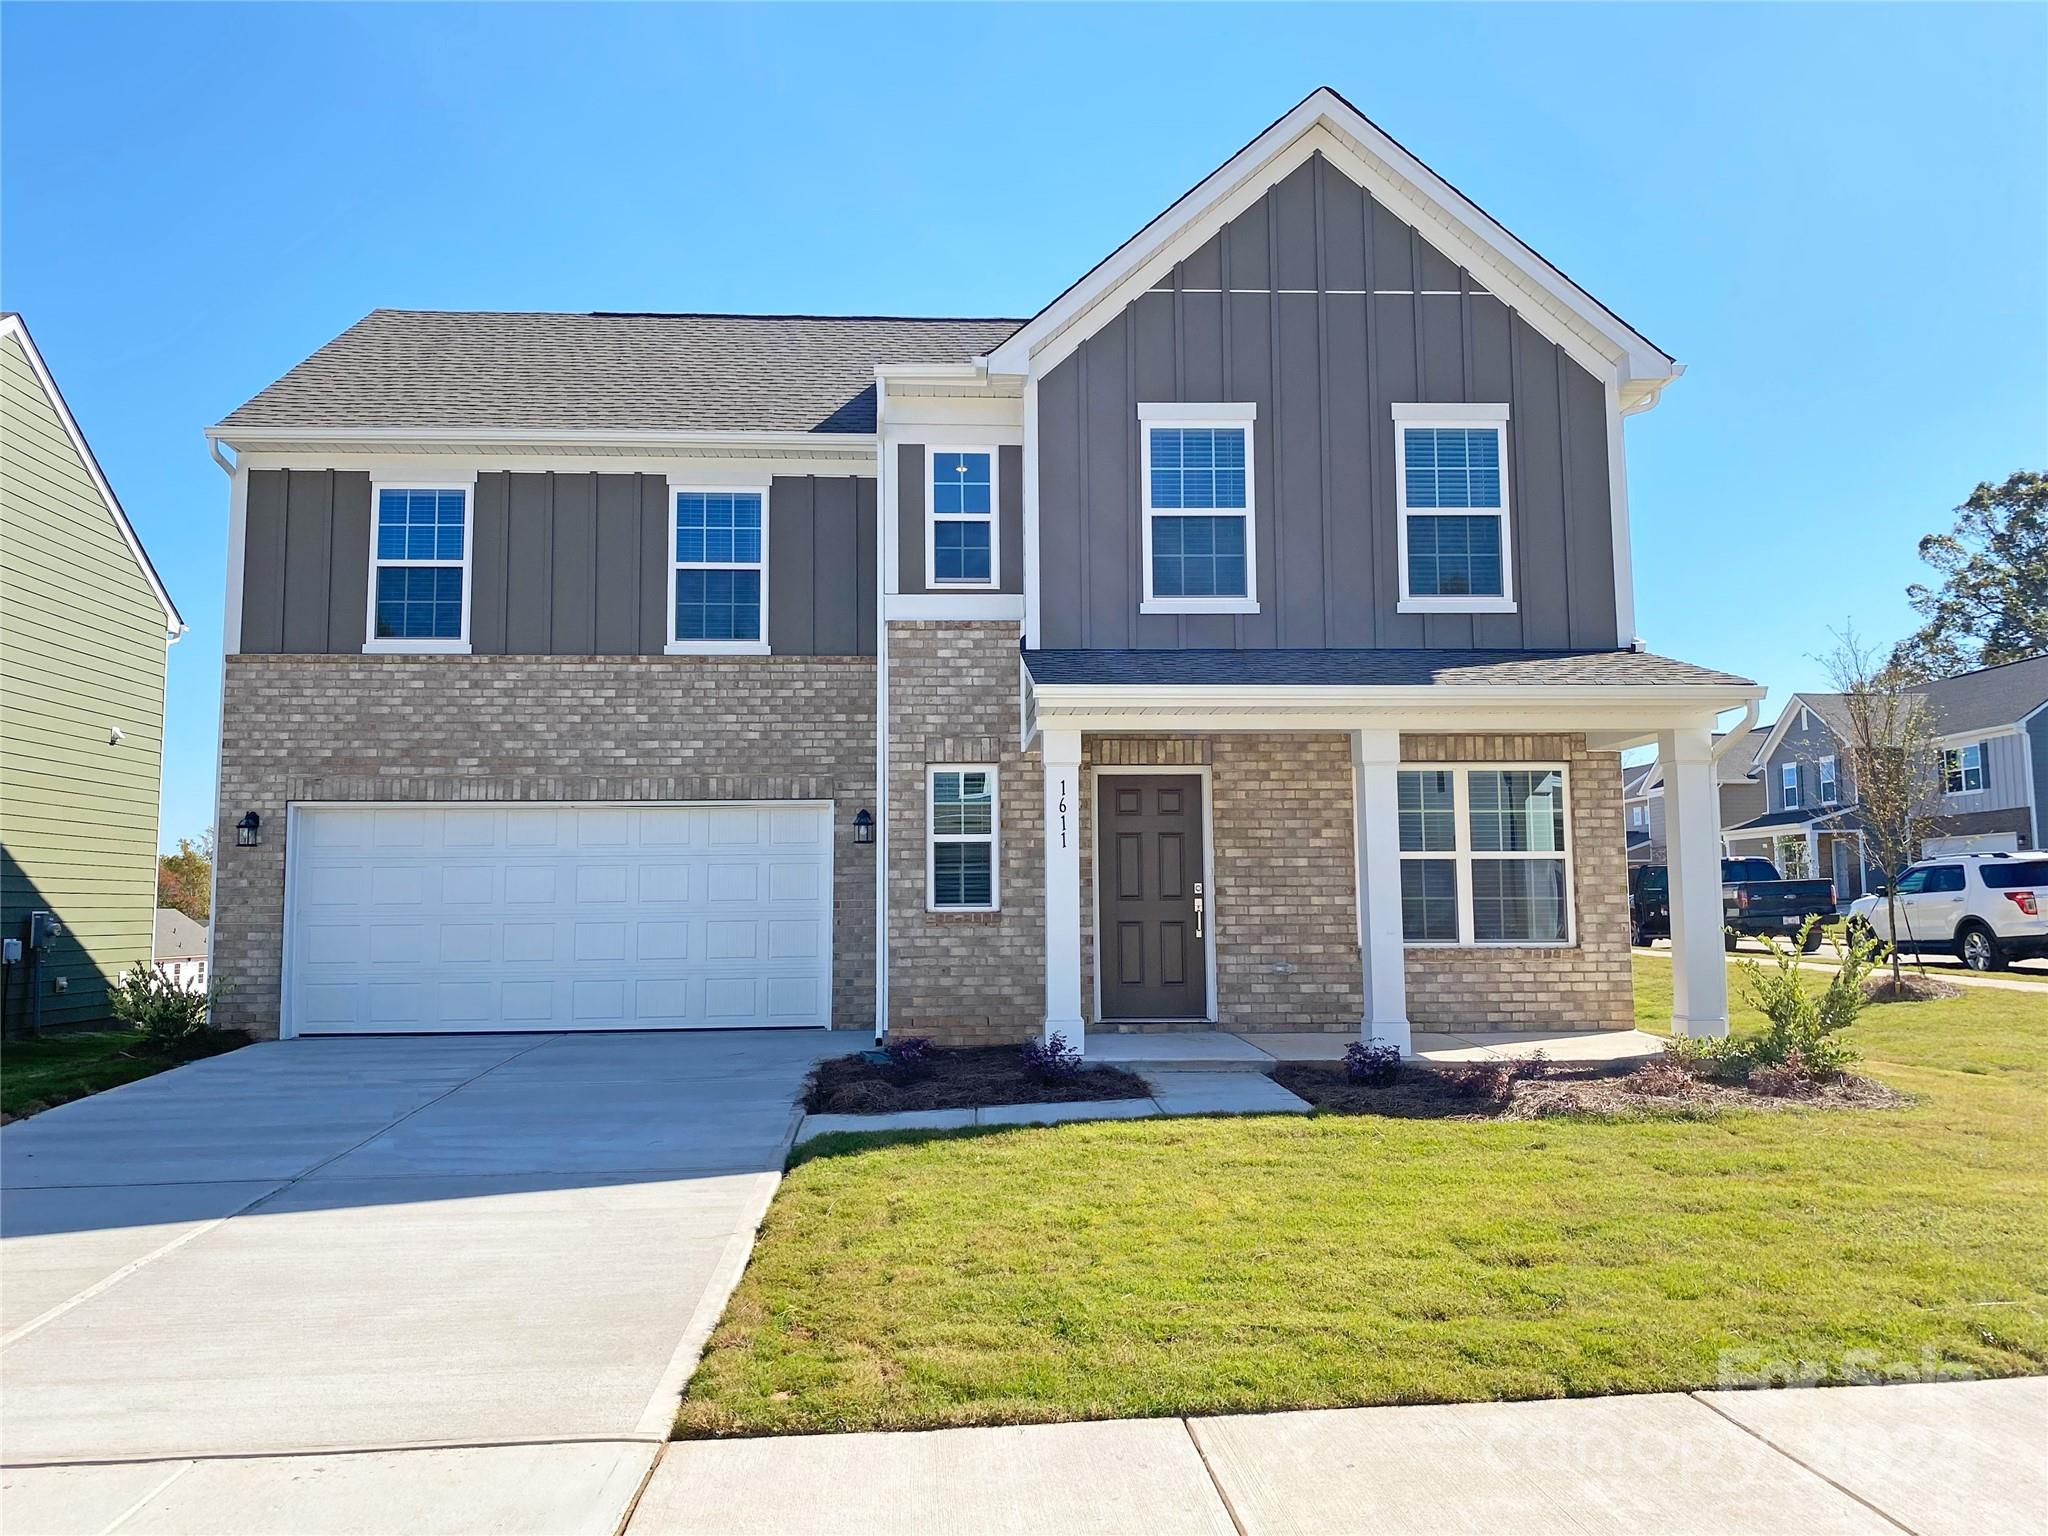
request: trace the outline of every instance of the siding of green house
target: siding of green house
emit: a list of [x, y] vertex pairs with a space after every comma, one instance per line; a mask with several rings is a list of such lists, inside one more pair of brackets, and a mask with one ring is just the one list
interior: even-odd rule
[[[165, 691], [166, 614], [16, 336], [0, 334], [0, 849], [0, 934], [23, 936], [27, 914], [42, 907], [56, 912], [67, 930], [48, 956], [41, 977], [43, 1027], [101, 1019], [111, 977], [151, 954]], [[16, 1029], [27, 1016], [22, 967], [10, 976], [7, 1026]], [[110, 744], [110, 727], [122, 731], [120, 744]]]

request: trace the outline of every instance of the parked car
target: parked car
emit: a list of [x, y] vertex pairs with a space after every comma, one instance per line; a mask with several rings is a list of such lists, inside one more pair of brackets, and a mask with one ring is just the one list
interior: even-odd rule
[[[1825, 880], [1787, 880], [1769, 859], [1753, 857], [1722, 859], [1724, 948], [1734, 950], [1738, 935], [1797, 933], [1808, 916], [1832, 917], [1838, 909], [1832, 882]], [[1639, 947], [1670, 934], [1669, 877], [1666, 865], [1649, 865], [1629, 871], [1629, 904], [1632, 944]], [[1821, 943], [1821, 924], [1808, 929], [1804, 947], [1810, 954]]]
[[1887, 941], [1906, 954], [1951, 954], [1975, 971], [1997, 971], [2012, 961], [2048, 956], [2048, 858], [2001, 854], [1959, 856], [1923, 861], [1906, 869], [1897, 880], [1897, 936], [1891, 930], [1893, 906], [1882, 885], [1849, 905], [1849, 931]]

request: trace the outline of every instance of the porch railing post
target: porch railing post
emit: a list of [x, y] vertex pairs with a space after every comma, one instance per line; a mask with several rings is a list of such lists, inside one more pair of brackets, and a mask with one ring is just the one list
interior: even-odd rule
[[1044, 819], [1045, 998], [1044, 1035], [1063, 1034], [1075, 1049], [1085, 1051], [1085, 1025], [1081, 1011], [1080, 771], [1081, 739], [1078, 730], [1042, 730], [1040, 744], [1043, 772]]
[[1349, 732], [1354, 780], [1354, 822], [1358, 924], [1364, 1000], [1361, 1036], [1368, 1041], [1393, 1045], [1405, 1056], [1412, 1054], [1412, 1034], [1405, 1004], [1405, 962], [1401, 911], [1398, 806], [1399, 732], [1386, 729], [1362, 729]]

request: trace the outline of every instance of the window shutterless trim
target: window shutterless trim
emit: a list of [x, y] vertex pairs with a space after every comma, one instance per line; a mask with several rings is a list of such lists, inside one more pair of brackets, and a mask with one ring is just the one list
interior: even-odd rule
[[[770, 575], [769, 569], [770, 491], [766, 485], [707, 484], [672, 478], [667, 481], [668, 516], [667, 521], [665, 655], [770, 655], [769, 632]], [[760, 578], [760, 631], [757, 640], [682, 640], [676, 636], [676, 589], [678, 569], [699, 570], [758, 570]], [[684, 495], [751, 495], [759, 498], [761, 513], [759, 562], [682, 562], [677, 559], [679, 496]]]
[[1802, 808], [1802, 788], [1797, 763], [1782, 764], [1780, 769], [1781, 809], [1795, 809]]
[[[1256, 404], [1248, 402], [1220, 403], [1143, 402], [1137, 406], [1141, 455], [1141, 543], [1142, 591], [1141, 614], [1258, 613], [1255, 447]], [[1243, 508], [1154, 508], [1152, 502], [1152, 431], [1153, 427], [1242, 429], [1245, 438], [1245, 495]], [[1241, 517], [1244, 524], [1246, 573], [1244, 594], [1235, 596], [1156, 596], [1153, 587], [1153, 523], [1156, 516]]]
[[[1000, 784], [998, 767], [991, 764], [941, 763], [927, 766], [925, 803], [926, 851], [926, 911], [935, 913], [1000, 911]], [[936, 848], [940, 843], [985, 844], [990, 848], [990, 900], [986, 905], [938, 904], [936, 900]], [[990, 831], [985, 834], [953, 833], [939, 834], [936, 829], [935, 778], [942, 773], [985, 773], [988, 777], [990, 800]]]
[[[1399, 589], [1397, 612], [1510, 613], [1518, 611], [1514, 580], [1508, 423], [1511, 419], [1509, 404], [1392, 404], [1394, 464], [1397, 500], [1397, 554]], [[1498, 508], [1409, 508], [1405, 437], [1408, 428], [1469, 429], [1491, 427], [1497, 435], [1501, 500]], [[1412, 594], [1409, 589], [1409, 522], [1411, 516], [1498, 516], [1500, 528], [1501, 593], [1497, 595], [1441, 594]]]
[[[370, 527], [364, 654], [469, 654], [472, 593], [474, 503], [475, 475], [461, 480], [418, 481], [397, 479], [373, 481], [370, 488]], [[461, 628], [457, 638], [379, 638], [376, 633], [378, 574], [381, 567], [449, 568], [459, 565], [462, 571]], [[459, 562], [447, 560], [380, 559], [378, 553], [378, 529], [381, 498], [384, 492], [459, 491], [464, 497], [463, 556]]]
[[[1397, 766], [1397, 774], [1446, 772], [1452, 776], [1452, 813], [1454, 817], [1454, 848], [1446, 850], [1398, 850], [1399, 861], [1447, 861], [1456, 865], [1458, 938], [1454, 940], [1407, 940], [1404, 931], [1403, 946], [1407, 949], [1556, 949], [1577, 947], [1572, 784], [1568, 765], [1560, 762], [1508, 761], [1447, 763], [1404, 761]], [[1563, 843], [1558, 850], [1475, 850], [1471, 845], [1469, 778], [1472, 773], [1557, 773], [1563, 788]], [[1561, 860], [1563, 868], [1562, 911], [1565, 935], [1559, 940], [1477, 940], [1472, 869], [1477, 862], [1536, 862]]]
[[[1985, 767], [1982, 743], [1968, 743], [1958, 747], [1942, 749], [1943, 791], [1945, 795], [1957, 795], [1981, 793], [1985, 786]], [[1973, 785], [1968, 782], [1973, 765], [1966, 759], [1975, 756], [1974, 770], [1978, 781]]]
[[1822, 806], [1837, 804], [1838, 798], [1837, 758], [1832, 755], [1825, 755], [1819, 759], [1817, 775], [1817, 794], [1819, 802]]
[[[1000, 589], [1000, 453], [995, 446], [926, 443], [924, 468], [926, 509], [924, 534], [925, 588], [933, 592], [982, 592]], [[935, 457], [940, 454], [985, 454], [989, 461], [989, 511], [985, 513], [942, 513], [937, 510]], [[936, 575], [936, 532], [939, 521], [986, 524], [989, 530], [990, 574], [986, 580], [940, 580]]]

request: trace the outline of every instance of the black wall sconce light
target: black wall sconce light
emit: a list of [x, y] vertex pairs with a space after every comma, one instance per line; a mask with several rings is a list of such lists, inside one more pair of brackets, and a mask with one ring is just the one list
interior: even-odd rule
[[236, 841], [238, 846], [245, 847], [257, 846], [260, 842], [261, 832], [261, 816], [253, 810], [248, 810], [236, 825]]
[[853, 820], [854, 840], [855, 844], [873, 844], [875, 831], [874, 818], [868, 809], [864, 808], [857, 812]]

